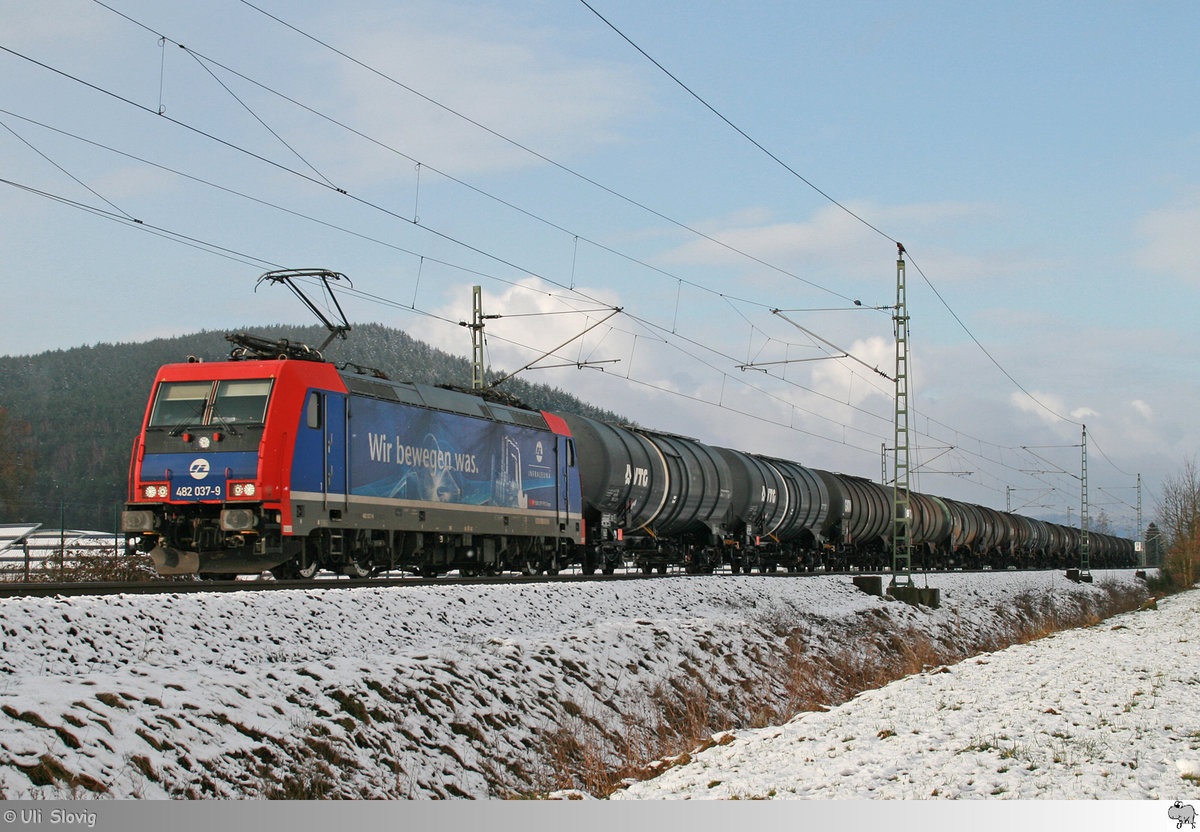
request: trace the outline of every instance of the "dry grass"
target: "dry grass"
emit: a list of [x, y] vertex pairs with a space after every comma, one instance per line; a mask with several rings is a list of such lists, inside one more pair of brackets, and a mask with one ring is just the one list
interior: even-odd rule
[[846, 701], [865, 690], [877, 688], [904, 677], [1018, 643], [1023, 643], [1067, 629], [1091, 626], [1115, 614], [1140, 608], [1146, 595], [1137, 588], [1108, 582], [1099, 586], [1106, 591], [1093, 600], [1061, 608], [1033, 592], [1002, 612], [1007, 628], [971, 643], [938, 643], [917, 629], [898, 627], [882, 609], [862, 617], [848, 647], [839, 650], [813, 649], [804, 627], [773, 627], [784, 638], [779, 653], [762, 652], [755, 676], [725, 690], [716, 689], [692, 672], [667, 680], [638, 702], [620, 703], [623, 731], [605, 731], [598, 720], [571, 716], [555, 729], [543, 732], [537, 792], [578, 789], [603, 798], [631, 780], [649, 779], [676, 765], [690, 761], [692, 755], [715, 744], [731, 741], [730, 731], [782, 723], [801, 712], [823, 710]]
[[0, 569], [0, 581], [23, 582], [120, 582], [162, 580], [155, 571], [149, 555], [145, 553], [107, 550], [68, 550], [61, 557], [57, 554], [44, 559], [32, 559], [27, 567], [23, 564], [10, 564]]

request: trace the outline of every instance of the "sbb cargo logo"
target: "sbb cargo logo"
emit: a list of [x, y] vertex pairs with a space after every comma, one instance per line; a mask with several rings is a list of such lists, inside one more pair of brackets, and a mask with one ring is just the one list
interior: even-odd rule
[[209, 462], [203, 458], [197, 458], [190, 464], [189, 473], [193, 479], [200, 480], [204, 479], [208, 476], [210, 469]]

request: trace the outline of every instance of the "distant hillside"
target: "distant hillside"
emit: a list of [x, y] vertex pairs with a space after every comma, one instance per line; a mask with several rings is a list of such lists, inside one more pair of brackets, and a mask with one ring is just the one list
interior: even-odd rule
[[[33, 450], [33, 473], [17, 496], [0, 492], [0, 522], [38, 522], [57, 527], [61, 517], [68, 528], [114, 529], [125, 494], [130, 451], [141, 421], [156, 370], [161, 364], [181, 362], [190, 354], [208, 361], [227, 359], [231, 346], [222, 331], [201, 333], [134, 344], [103, 344], [17, 357], [0, 357], [0, 407], [7, 411], [8, 430], [0, 423], [0, 455], [6, 438]], [[335, 362], [349, 361], [382, 370], [392, 379], [469, 386], [471, 374], [468, 360], [447, 354], [392, 328], [370, 324], [355, 327], [347, 340], [332, 343], [325, 355]], [[557, 388], [511, 379], [501, 388], [539, 409], [571, 411], [610, 421], [622, 418], [586, 404]], [[320, 345], [327, 333], [323, 328], [273, 327], [250, 328], [253, 334]]]

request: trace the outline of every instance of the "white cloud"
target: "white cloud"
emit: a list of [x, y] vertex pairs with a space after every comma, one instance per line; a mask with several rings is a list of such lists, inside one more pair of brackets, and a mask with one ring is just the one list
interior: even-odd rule
[[702, 264], [744, 262], [744, 257], [729, 248], [749, 253], [770, 262], [792, 263], [809, 259], [837, 259], [871, 245], [878, 245], [878, 235], [841, 210], [831, 206], [818, 210], [808, 222], [767, 222], [765, 212], [747, 212], [732, 218], [732, 224], [723, 228], [712, 228], [716, 223], [707, 222], [711, 236], [730, 248], [706, 239], [694, 240], [665, 253], [661, 258], [667, 262], [685, 264]]
[[[585, 360], [602, 339], [612, 339], [611, 349], [602, 348], [602, 357], [609, 357], [612, 352], [624, 353], [624, 347], [616, 344], [628, 340], [620, 335], [611, 338], [611, 327], [602, 325], [580, 337], [585, 329], [607, 315], [607, 311], [596, 311], [603, 305], [620, 306], [620, 300], [613, 291], [580, 287], [578, 296], [549, 285], [537, 278], [530, 277], [519, 281], [497, 294], [484, 288], [481, 293], [483, 314], [500, 316], [485, 320], [486, 361], [489, 369], [498, 372], [512, 371], [565, 343], [571, 342], [555, 352], [556, 358], [548, 358], [539, 363], [546, 364]], [[470, 336], [465, 328], [455, 329], [440, 323], [407, 327], [414, 336], [448, 352], [469, 355]], [[433, 312], [436, 317], [452, 320], [468, 320], [471, 294], [469, 286], [464, 285], [453, 292], [454, 300]], [[530, 376], [531, 381], [544, 380]], [[597, 300], [585, 300], [583, 296]]]
[[1134, 411], [1142, 418], [1147, 421], [1151, 420], [1154, 416], [1154, 412], [1150, 405], [1141, 400], [1134, 400], [1129, 403]]
[[1033, 390], [1030, 397], [1019, 391], [1013, 391], [1009, 397], [1010, 405], [1019, 411], [1033, 415], [1047, 425], [1055, 426], [1064, 424], [1066, 420], [1058, 415], [1068, 410], [1066, 403], [1062, 398], [1053, 394]]
[[[895, 244], [837, 205], [824, 205], [803, 221], [772, 221], [773, 215], [763, 209], [747, 209], [720, 220], [709, 220], [693, 223], [718, 242], [707, 239], [692, 240], [659, 256], [667, 264], [716, 265], [747, 262], [740, 251], [785, 268], [801, 271], [802, 278], [830, 273], [842, 285], [847, 278], [876, 280], [895, 257]], [[985, 204], [951, 202], [885, 206], [864, 202], [846, 204], [850, 212], [892, 233], [940, 240], [952, 235], [956, 227], [983, 219], [994, 221], [998, 210]], [[941, 283], [995, 276], [1030, 266], [1016, 255], [992, 256], [984, 259], [962, 255], [948, 248], [924, 248], [910, 253], [927, 272], [937, 275]]]
[[[619, 139], [619, 123], [643, 104], [643, 93], [633, 74], [624, 67], [567, 53], [560, 33], [546, 27], [538, 29], [502, 7], [431, 5], [378, 12], [373, 20], [356, 19], [340, 44], [358, 60], [487, 128], [554, 158], [583, 153]], [[337, 101], [352, 113], [350, 120], [369, 134], [430, 165], [458, 174], [509, 169], [538, 163], [534, 157], [437, 106], [360, 68], [343, 62], [337, 66]]]
[[815, 390], [853, 406], [857, 406], [872, 398], [891, 399], [893, 383], [872, 372], [872, 367], [891, 376], [895, 359], [895, 343], [878, 335], [865, 339], [857, 340], [844, 348], [853, 358], [841, 358], [822, 361], [814, 365], [812, 372], [812, 385]]
[[1143, 246], [1135, 255], [1135, 262], [1138, 268], [1167, 274], [1191, 282], [1200, 282], [1200, 236], [1196, 233], [1200, 225], [1200, 188], [1171, 205], [1148, 213], [1136, 224], [1136, 234], [1144, 241]]

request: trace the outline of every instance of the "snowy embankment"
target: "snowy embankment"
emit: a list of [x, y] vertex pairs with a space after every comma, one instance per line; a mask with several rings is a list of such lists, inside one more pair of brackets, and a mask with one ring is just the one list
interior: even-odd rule
[[1069, 799], [1083, 798], [1196, 799], [1200, 784], [1200, 590], [1161, 600], [1157, 608], [1121, 614], [1093, 627], [1069, 631], [896, 681], [827, 711], [799, 715], [783, 726], [722, 736], [716, 746], [692, 756], [688, 763], [614, 795], [620, 798], [962, 798], [983, 797]]
[[[937, 611], [865, 595], [846, 578], [684, 577], [617, 583], [356, 589], [157, 596], [0, 600], [0, 791], [3, 797], [499, 796], [580, 785], [579, 770], [621, 769], [660, 755], [674, 737], [682, 751], [696, 743], [677, 734], [683, 722], [715, 731], [726, 725], [776, 725], [805, 704], [832, 703], [879, 680], [878, 668], [962, 655], [1018, 637], [1033, 610], [1048, 618], [1085, 614], [1116, 592], [1145, 592], [1131, 572], [1095, 572], [1096, 585], [1070, 583], [1059, 573], [938, 576], [943, 605]], [[1172, 624], [1194, 593], [1115, 623], [1055, 638], [904, 682], [916, 691], [902, 710], [886, 704], [887, 691], [865, 694], [846, 706], [758, 734], [749, 731], [621, 797], [685, 794], [760, 796], [842, 780], [846, 794], [946, 795], [1002, 792], [1027, 797], [1022, 782], [1039, 782], [1061, 767], [1086, 788], [1044, 788], [1045, 793], [1173, 797], [1175, 745], [1200, 744], [1196, 701], [1199, 643], [1144, 628]], [[932, 746], [948, 761], [974, 760], [978, 787], [954, 773], [917, 775], [900, 758]], [[797, 758], [812, 757], [810, 774], [766, 760], [762, 774], [752, 774], [751, 747], [778, 748], [794, 742]], [[1016, 698], [1043, 716], [1019, 715], [1023, 730], [1046, 730], [1038, 741], [981, 715]], [[1093, 640], [1138, 646], [1141, 661], [1116, 667], [1086, 647]], [[1078, 731], [1101, 721], [1125, 728], [1118, 747], [1083, 746]], [[1022, 657], [1043, 661], [1066, 644], [1061, 680]], [[719, 755], [736, 754], [727, 772], [710, 768]], [[684, 785], [687, 772], [701, 770], [699, 785]], [[1167, 706], [1176, 701], [1193, 703], [1176, 715]]]

